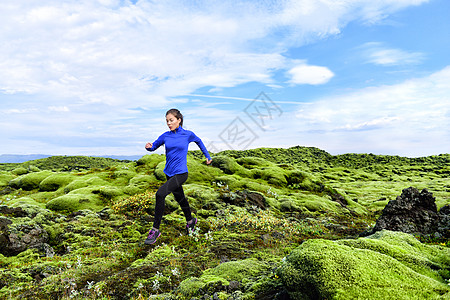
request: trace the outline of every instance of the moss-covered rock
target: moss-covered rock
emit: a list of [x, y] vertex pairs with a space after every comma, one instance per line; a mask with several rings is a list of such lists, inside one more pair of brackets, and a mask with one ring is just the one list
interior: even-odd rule
[[40, 183], [46, 178], [51, 175], [52, 175], [52, 172], [48, 171], [43, 171], [39, 172], [35, 172], [26, 174], [12, 180], [9, 184], [12, 187], [18, 189], [22, 189], [27, 191], [39, 188]]
[[152, 174], [153, 175], [138, 175], [129, 180], [129, 185], [131, 186], [135, 186], [141, 190], [149, 188], [151, 183], [156, 183], [157, 181], [156, 177]]
[[252, 173], [252, 177], [257, 179], [260, 178], [266, 181], [270, 184], [276, 186], [283, 186], [287, 185], [286, 172], [282, 169], [278, 167], [274, 166], [275, 167], [268, 167], [260, 169], [253, 169], [251, 173]]
[[262, 158], [258, 157], [247, 156], [245, 157], [241, 157], [237, 159], [236, 160], [237, 163], [242, 166], [249, 169], [258, 168], [271, 167], [275, 165], [275, 164]]
[[8, 184], [14, 177], [13, 175], [6, 172], [1, 172], [0, 175], [0, 188], [3, 188], [7, 186]]
[[120, 196], [124, 195], [124, 190], [115, 186], [106, 186], [101, 188], [100, 188], [98, 192], [103, 198], [103, 199], [110, 200]]
[[232, 157], [217, 155], [219, 156], [214, 156], [213, 160], [212, 161], [212, 166], [218, 168], [224, 172], [226, 174], [231, 174], [242, 175], [247, 177], [251, 177], [251, 172], [237, 163], [235, 159], [231, 158]]
[[111, 184], [109, 183], [103, 179], [97, 176], [88, 175], [78, 179], [76, 179], [71, 182], [66, 186], [65, 185], [64, 191], [66, 194], [69, 193], [74, 190], [90, 186], [105, 186]]
[[136, 176], [137, 174], [138, 173], [134, 170], [130, 168], [128, 169], [123, 169], [114, 171], [110, 176], [111, 179], [114, 179], [114, 184], [119, 185], [125, 186], [129, 184], [130, 179]]
[[154, 174], [157, 179], [161, 181], [165, 181], [166, 180], [166, 176], [164, 172], [165, 165], [165, 161], [160, 161], [155, 168]]
[[25, 196], [25, 197], [16, 198], [7, 202], [8, 206], [15, 207], [23, 207], [21, 208], [28, 206], [36, 206], [41, 208], [45, 208], [45, 204], [43, 203], [38, 202], [34, 199], [30, 197]]
[[104, 204], [99, 196], [102, 187], [90, 187], [86, 188], [82, 188], [72, 191], [68, 194], [57, 197], [51, 200], [46, 204], [46, 208], [55, 211], [61, 211], [72, 212], [77, 211], [83, 209], [90, 209], [94, 211], [98, 211], [104, 208]]
[[[384, 231], [383, 233], [352, 241], [308, 240], [288, 255], [285, 262], [277, 271], [290, 295], [294, 299], [423, 299], [437, 298], [450, 296], [450, 288], [438, 274], [436, 269], [449, 267], [450, 249], [441, 247], [436, 253], [432, 246], [421, 245], [409, 235]], [[417, 267], [416, 262], [420, 262]]]
[[75, 177], [73, 175], [65, 173], [56, 173], [58, 174], [53, 174], [47, 177], [39, 183], [39, 190], [42, 191], [55, 191], [73, 181]]
[[212, 188], [197, 184], [187, 184], [183, 186], [185, 195], [187, 196], [189, 200], [190, 206], [196, 209], [199, 209], [204, 206], [210, 207], [214, 203], [218, 204], [219, 198], [219, 193]]
[[28, 170], [25, 168], [21, 166], [22, 167], [18, 167], [12, 170], [11, 173], [18, 176], [23, 175], [28, 173]]
[[165, 155], [155, 154], [148, 154], [150, 155], [145, 155], [138, 160], [136, 162], [138, 166], [146, 165], [144, 166], [149, 169], [153, 169], [161, 162], [165, 161]]
[[272, 268], [267, 262], [258, 260], [254, 258], [250, 258], [245, 260], [226, 262], [221, 264], [214, 268], [206, 270], [199, 278], [192, 277], [182, 282], [179, 286], [179, 293], [182, 295], [183, 299], [189, 299], [195, 296], [200, 296], [208, 293], [212, 294], [219, 291], [224, 290], [226, 286], [229, 286], [231, 281], [233, 281], [245, 284], [250, 280], [263, 275], [269, 274]]

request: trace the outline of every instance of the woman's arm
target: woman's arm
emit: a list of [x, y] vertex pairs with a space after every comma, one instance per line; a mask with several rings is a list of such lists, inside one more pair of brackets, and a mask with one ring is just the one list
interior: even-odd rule
[[160, 146], [164, 144], [164, 139], [163, 135], [159, 136], [157, 140], [152, 143], [147, 143], [145, 146], [146, 150], [149, 151], [153, 151], [157, 150]]
[[213, 161], [212, 160], [210, 156], [209, 153], [206, 148], [201, 139], [198, 137], [192, 132], [190, 140], [190, 142], [192, 141], [196, 143], [206, 158], [206, 164], [210, 165], [209, 164]]

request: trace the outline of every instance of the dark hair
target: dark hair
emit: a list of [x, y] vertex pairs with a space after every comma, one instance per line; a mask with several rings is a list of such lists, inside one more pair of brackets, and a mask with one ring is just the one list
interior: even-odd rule
[[175, 116], [176, 118], [181, 120], [180, 125], [182, 128], [183, 124], [183, 116], [179, 110], [174, 108], [172, 109], [171, 109], [166, 112], [166, 117], [169, 114], [171, 114]]

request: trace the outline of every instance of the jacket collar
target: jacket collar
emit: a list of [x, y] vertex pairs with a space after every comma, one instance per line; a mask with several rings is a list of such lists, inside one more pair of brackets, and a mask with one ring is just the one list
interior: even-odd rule
[[178, 128], [173, 131], [170, 132], [175, 133], [177, 133], [185, 130], [181, 127], [183, 126], [179, 126]]

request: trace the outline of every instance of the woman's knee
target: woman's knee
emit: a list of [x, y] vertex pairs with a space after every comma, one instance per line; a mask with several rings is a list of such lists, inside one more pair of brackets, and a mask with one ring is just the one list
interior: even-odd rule
[[158, 190], [155, 195], [155, 197], [157, 202], [160, 201], [164, 201], [164, 200], [166, 196], [167, 195], [163, 192], [159, 190]]

